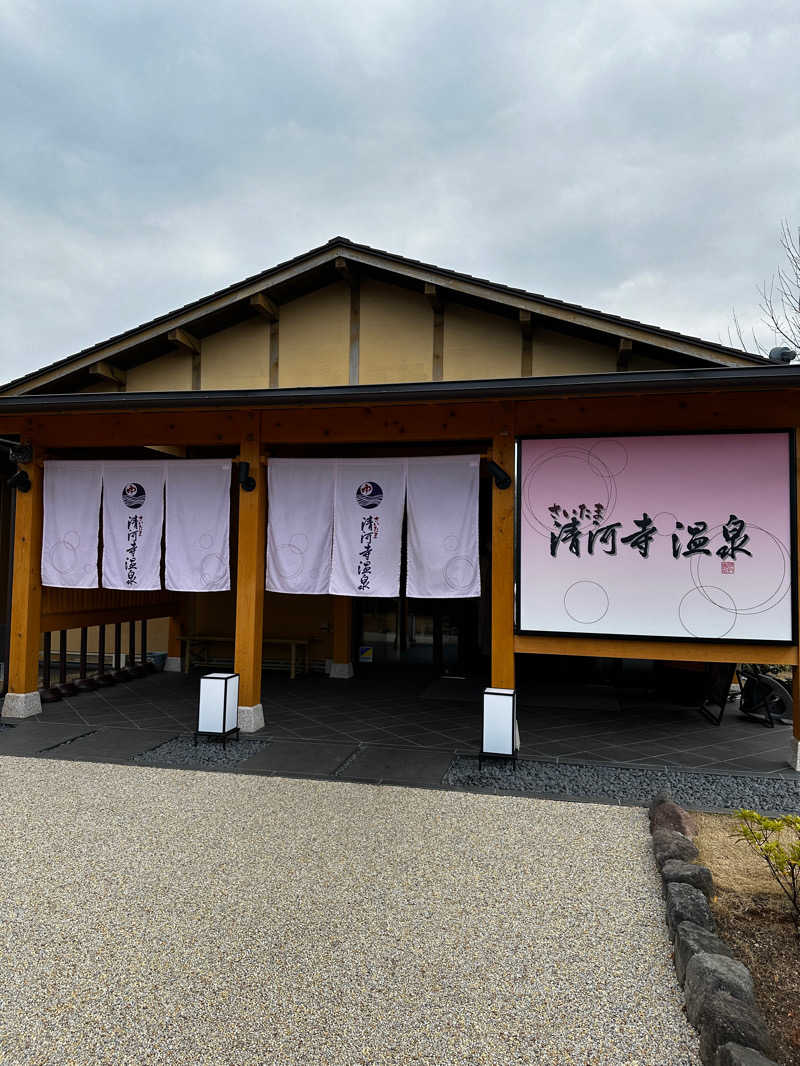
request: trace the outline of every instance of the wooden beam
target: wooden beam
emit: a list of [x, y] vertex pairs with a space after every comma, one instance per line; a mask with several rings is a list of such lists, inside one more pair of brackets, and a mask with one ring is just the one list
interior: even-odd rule
[[269, 388], [279, 388], [279, 321], [276, 317], [269, 325]]
[[169, 455], [175, 458], [187, 458], [187, 447], [180, 445], [145, 445], [146, 448], [160, 454]]
[[337, 273], [341, 279], [351, 285], [356, 281], [357, 274], [352, 267], [344, 257], [337, 257], [334, 261], [334, 266]]
[[31, 487], [28, 492], [16, 491], [11, 623], [9, 650], [9, 693], [12, 697], [3, 708], [4, 714], [22, 717], [38, 712], [39, 663], [41, 606], [42, 600], [41, 567], [43, 507], [43, 453], [39, 447], [34, 447], [33, 462], [19, 465], [30, 477]]
[[349, 384], [354, 385], [359, 384], [360, 366], [360, 282], [356, 277], [349, 286], [350, 300], [349, 345]]
[[424, 292], [430, 303], [433, 311], [433, 340], [432, 363], [432, 380], [437, 381], [443, 380], [444, 340], [444, 317], [445, 303], [443, 291], [435, 285], [425, 282]]
[[[262, 439], [282, 443], [300, 444], [377, 442], [399, 440], [489, 440], [502, 420], [502, 409], [496, 400], [466, 403], [371, 405], [356, 404], [334, 408], [317, 407], [268, 409], [260, 412], [263, 430]], [[104, 447], [238, 444], [241, 437], [240, 420], [250, 412], [246, 409], [211, 409], [194, 411], [165, 411], [81, 412], [80, 417], [64, 412], [31, 415], [14, 422], [14, 430], [4, 418], [0, 429], [39, 440], [43, 447], [63, 448], [78, 447]]]
[[618, 345], [618, 357], [616, 366], [617, 372], [623, 372], [629, 370], [629, 365], [633, 342], [629, 339], [625, 338], [619, 338]]
[[264, 292], [259, 292], [250, 297], [250, 305], [259, 315], [269, 322], [277, 321], [279, 317], [279, 307], [277, 303]]
[[32, 415], [27, 419], [21, 432], [32, 433], [34, 429], [41, 432], [42, 447], [105, 447], [146, 446], [218, 444], [238, 444], [241, 437], [240, 422], [243, 412], [234, 410], [207, 410], [203, 411], [153, 411], [97, 412], [83, 411], [78, 415], [58, 412]]
[[791, 390], [773, 393], [754, 390], [747, 393], [728, 391], [679, 395], [626, 395], [582, 399], [569, 396], [567, 377], [565, 395], [516, 402], [516, 428], [519, 435], [558, 436], [602, 434], [709, 431], [734, 432], [753, 430], [785, 429], [797, 420], [798, 396]]
[[99, 361], [89, 366], [89, 375], [100, 380], [105, 381], [116, 385], [122, 390], [126, 389], [127, 379], [127, 371], [123, 369], [116, 367], [107, 361]]
[[168, 339], [175, 345], [188, 351], [200, 354], [201, 350], [201, 343], [196, 337], [185, 329], [181, 328], [176, 328], [168, 332]]
[[192, 391], [199, 391], [202, 385], [201, 356], [201, 342], [192, 334], [181, 327], [168, 331], [168, 339], [172, 342], [181, 350], [191, 355], [192, 363], [192, 370], [191, 385]]
[[369, 406], [355, 405], [334, 410], [308, 408], [302, 410], [302, 418], [297, 410], [262, 411], [262, 438], [273, 443], [294, 443], [298, 444], [373, 443], [409, 441], [477, 441], [491, 439], [504, 419], [503, 409], [497, 402], [491, 402], [457, 405]]
[[492, 507], [491, 665], [491, 687], [515, 689], [514, 634], [514, 538], [515, 460], [513, 423], [509, 420], [506, 429], [493, 439], [491, 457], [504, 470], [512, 476], [512, 486], [501, 491], [493, 482], [492, 491]]
[[520, 310], [519, 315], [521, 335], [521, 377], [528, 377], [533, 375], [533, 329], [532, 316], [530, 311]]
[[676, 641], [578, 636], [518, 635], [513, 642], [518, 653], [613, 658], [644, 659], [664, 661], [707, 662], [756, 662], [792, 665], [798, 662], [798, 650], [795, 646], [740, 643], [707, 642], [696, 640]]
[[266, 490], [267, 471], [261, 464], [261, 441], [258, 413], [248, 412], [241, 420], [243, 432], [239, 450], [239, 460], [248, 462], [251, 475], [257, 483], [253, 491], [246, 492], [238, 488], [239, 500], [235, 648], [235, 670], [239, 676], [240, 727], [247, 732], [263, 727], [263, 709], [261, 704], [262, 648], [265, 575]]

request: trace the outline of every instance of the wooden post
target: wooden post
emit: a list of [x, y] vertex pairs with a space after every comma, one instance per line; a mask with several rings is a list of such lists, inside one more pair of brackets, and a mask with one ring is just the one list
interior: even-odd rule
[[42, 712], [39, 692], [39, 653], [41, 637], [41, 562], [43, 505], [42, 500], [43, 474], [40, 451], [34, 447], [33, 462], [19, 465], [27, 473], [32, 485], [27, 493], [16, 490], [16, 508], [14, 529], [15, 545], [12, 585], [12, 602], [9, 656], [9, 689], [5, 699], [2, 712], [4, 717], [23, 718]]
[[531, 313], [525, 310], [520, 310], [519, 315], [521, 331], [521, 377], [529, 377], [533, 375], [533, 329]]
[[168, 621], [168, 635], [167, 658], [164, 670], [170, 672], [181, 672], [181, 645], [180, 638], [182, 635], [181, 618], [171, 616]]
[[509, 429], [494, 438], [492, 445], [492, 458], [512, 479], [512, 486], [501, 490], [493, 483], [492, 496], [492, 568], [491, 607], [491, 684], [493, 688], [515, 689], [514, 637], [514, 497], [515, 463], [513, 430]]
[[264, 720], [261, 699], [263, 622], [265, 580], [266, 508], [266, 470], [261, 461], [260, 419], [257, 413], [249, 412], [243, 417], [244, 437], [240, 444], [239, 461], [249, 462], [249, 475], [255, 479], [255, 488], [248, 492], [236, 485], [239, 497], [235, 651], [235, 670], [239, 675], [239, 727], [244, 732], [252, 732], [264, 727]]
[[347, 679], [353, 677], [352, 652], [352, 602], [350, 597], [344, 596], [333, 596], [333, 657], [331, 665], [331, 678]]

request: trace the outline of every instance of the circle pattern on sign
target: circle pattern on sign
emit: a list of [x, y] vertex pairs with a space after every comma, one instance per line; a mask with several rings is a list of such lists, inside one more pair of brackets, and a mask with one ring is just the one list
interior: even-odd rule
[[556, 490], [553, 486], [562, 484], [571, 486], [571, 491], [587, 498], [569, 501], [570, 507], [579, 502], [592, 506], [596, 503], [602, 504], [604, 511], [604, 522], [609, 520], [614, 512], [617, 500], [617, 487], [615, 479], [628, 465], [628, 452], [619, 440], [603, 439], [586, 448], [574, 444], [557, 446], [537, 457], [527, 470], [521, 486], [522, 514], [528, 526], [541, 536], [549, 537], [553, 529], [552, 518], [548, 508], [558, 501], [551, 498]]
[[588, 625], [598, 622], [607, 614], [610, 604], [608, 592], [603, 586], [593, 581], [584, 580], [572, 583], [564, 594], [563, 605], [566, 612], [570, 618], [582, 625]]
[[[710, 576], [710, 568], [718, 558], [715, 553], [718, 547], [724, 544], [723, 527], [719, 525], [708, 531], [710, 556], [692, 556], [690, 566], [690, 572], [694, 586], [719, 610], [731, 612], [736, 616], [751, 616], [765, 613], [773, 608], [789, 594], [791, 587], [791, 558], [787, 548], [772, 532], [749, 522], [746, 528], [751, 538], [748, 548], [762, 563], [768, 556], [771, 570], [769, 578], [765, 584], [759, 583], [759, 590], [756, 596], [761, 596], [766, 587], [771, 590], [762, 599], [752, 598], [750, 602], [741, 603], [734, 599], [735, 585], [732, 592], [721, 590], [723, 596], [716, 596], [716, 586], [709, 584], [706, 579]], [[732, 608], [726, 601], [731, 600]]]
[[736, 606], [732, 598], [725, 590], [715, 586], [696, 587], [685, 592], [680, 601], [678, 611], [679, 619], [684, 630], [692, 636], [703, 638], [721, 638], [727, 635], [735, 626], [737, 618]]

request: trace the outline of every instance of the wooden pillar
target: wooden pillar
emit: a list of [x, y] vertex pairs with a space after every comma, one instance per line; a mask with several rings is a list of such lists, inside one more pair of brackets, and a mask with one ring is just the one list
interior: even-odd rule
[[258, 413], [249, 412], [241, 419], [245, 432], [240, 445], [239, 461], [249, 463], [249, 474], [255, 481], [255, 488], [248, 492], [237, 485], [239, 501], [235, 649], [235, 670], [239, 675], [239, 726], [243, 732], [253, 732], [263, 727], [264, 721], [261, 694], [264, 595], [265, 587], [266, 499], [266, 470], [261, 461], [260, 419]]
[[164, 669], [170, 672], [180, 672], [181, 668], [181, 645], [180, 638], [182, 635], [182, 621], [180, 617], [176, 616], [171, 616], [168, 620], [168, 633], [167, 658]]
[[3, 716], [17, 718], [27, 717], [42, 712], [39, 694], [39, 655], [41, 636], [41, 562], [43, 505], [42, 501], [43, 475], [40, 450], [34, 449], [33, 462], [19, 465], [28, 475], [31, 485], [29, 492], [17, 491], [14, 532], [15, 544], [12, 584], [12, 602], [9, 656], [9, 687], [3, 707]]
[[492, 561], [491, 612], [491, 684], [493, 688], [515, 689], [514, 636], [514, 496], [515, 464], [513, 429], [509, 429], [493, 438], [492, 458], [512, 479], [512, 486], [500, 490], [494, 483], [492, 491]]
[[346, 679], [353, 677], [352, 652], [352, 601], [350, 597], [342, 596], [333, 596], [333, 654], [330, 678]]

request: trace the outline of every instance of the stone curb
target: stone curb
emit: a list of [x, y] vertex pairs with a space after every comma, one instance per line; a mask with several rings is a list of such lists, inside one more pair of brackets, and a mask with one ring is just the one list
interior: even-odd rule
[[774, 1046], [754, 997], [752, 975], [717, 934], [709, 902], [714, 889], [711, 870], [694, 862], [700, 855], [692, 839], [698, 831], [694, 818], [676, 804], [667, 790], [655, 794], [648, 809], [654, 857], [662, 879], [666, 903], [666, 920], [674, 946], [674, 962], [678, 979], [684, 990], [687, 1018], [700, 1035], [700, 1057], [704, 1066], [778, 1066], [768, 1055], [774, 1054]]

